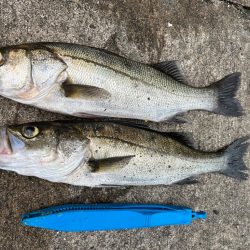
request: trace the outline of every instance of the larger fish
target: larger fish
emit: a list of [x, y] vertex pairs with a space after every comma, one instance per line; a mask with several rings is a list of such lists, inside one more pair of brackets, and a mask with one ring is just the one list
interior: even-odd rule
[[242, 109], [235, 96], [240, 83], [240, 73], [233, 73], [208, 87], [200, 88], [188, 86], [176, 62], [169, 61], [151, 65], [142, 64], [99, 49], [78, 45], [58, 43], [37, 43], [0, 48], [0, 94], [4, 96], [25, 104], [29, 104], [42, 109], [80, 117], [115, 117], [148, 120], [157, 122], [164, 121], [183, 121], [180, 116], [184, 112], [191, 110], [205, 110], [228, 116], [238, 116], [242, 114]]
[[69, 123], [35, 123], [1, 128], [0, 151], [0, 168], [13, 171], [23, 175], [36, 176], [54, 182], [61, 182], [75, 185], [94, 186], [100, 187], [111, 186], [142, 185], [156, 185], [161, 184], [168, 185], [186, 180], [191, 177], [210, 172], [216, 172], [239, 179], [245, 179], [249, 176], [245, 173], [246, 167], [242, 159], [248, 145], [245, 138], [237, 140], [226, 148], [216, 152], [200, 152], [173, 139], [167, 135], [117, 124], [99, 122]]

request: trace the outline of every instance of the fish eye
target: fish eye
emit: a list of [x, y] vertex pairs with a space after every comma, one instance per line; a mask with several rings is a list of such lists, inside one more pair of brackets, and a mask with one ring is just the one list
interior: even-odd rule
[[22, 134], [25, 138], [30, 139], [31, 139], [37, 136], [39, 133], [40, 132], [38, 128], [34, 126], [26, 126], [22, 128]]
[[0, 53], [0, 66], [2, 66], [3, 65], [5, 61], [3, 56], [1, 52]]

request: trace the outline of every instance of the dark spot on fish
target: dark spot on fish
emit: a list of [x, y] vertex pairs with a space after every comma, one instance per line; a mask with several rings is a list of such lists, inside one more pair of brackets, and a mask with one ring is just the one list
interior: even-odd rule
[[219, 210], [214, 209], [213, 212], [214, 214], [218, 215], [219, 214]]
[[91, 24], [88, 26], [92, 29], [96, 29], [96, 26], [92, 24]]
[[149, 170], [150, 174], [152, 171], [153, 170]]
[[150, 97], [146, 98], [149, 100], [150, 100]]
[[170, 164], [168, 167], [169, 168], [171, 168]]
[[104, 109], [105, 112], [107, 109]]
[[95, 150], [96, 154], [98, 151], [99, 150]]
[[101, 149], [100, 145], [98, 148]]

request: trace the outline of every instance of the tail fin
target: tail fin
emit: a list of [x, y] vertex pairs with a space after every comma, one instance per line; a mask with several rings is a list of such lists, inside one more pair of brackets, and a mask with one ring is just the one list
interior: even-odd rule
[[235, 141], [227, 147], [224, 151], [224, 153], [228, 156], [227, 159], [227, 168], [221, 171], [222, 174], [241, 180], [245, 180], [248, 178], [248, 174], [244, 171], [248, 169], [247, 168], [243, 160], [243, 158], [249, 145], [247, 141], [250, 137], [246, 136]]
[[235, 97], [237, 91], [240, 85], [240, 81], [241, 73], [239, 72], [235, 72], [237, 73], [233, 73], [214, 83], [211, 87], [215, 87], [217, 89], [218, 97], [218, 105], [216, 109], [214, 111], [215, 113], [224, 115], [229, 116], [240, 116], [243, 114], [243, 110], [240, 104], [236, 98]]

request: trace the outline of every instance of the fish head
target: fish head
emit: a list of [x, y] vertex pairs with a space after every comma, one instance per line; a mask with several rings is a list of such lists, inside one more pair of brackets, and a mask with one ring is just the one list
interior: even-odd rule
[[29, 104], [36, 101], [41, 98], [46, 97], [50, 94], [51, 90], [67, 79], [67, 75], [66, 71], [67, 66], [64, 61], [52, 52], [42, 48], [34, 48], [27, 45], [21, 45], [21, 46], [1, 48], [0, 51], [0, 94], [11, 99], [21, 102]]
[[0, 94], [7, 97], [13, 98], [17, 97], [21, 93], [26, 92], [30, 87], [29, 85], [31, 77], [31, 70], [30, 61], [27, 54], [26, 50], [22, 49], [16, 49], [2, 48], [0, 51]]
[[0, 132], [0, 168], [2, 169], [14, 171], [22, 175], [35, 176], [53, 181], [59, 181], [76, 168], [85, 160], [87, 160], [88, 139], [83, 135], [82, 131], [74, 126], [69, 126], [58, 123], [31, 123], [14, 126], [1, 127]]

